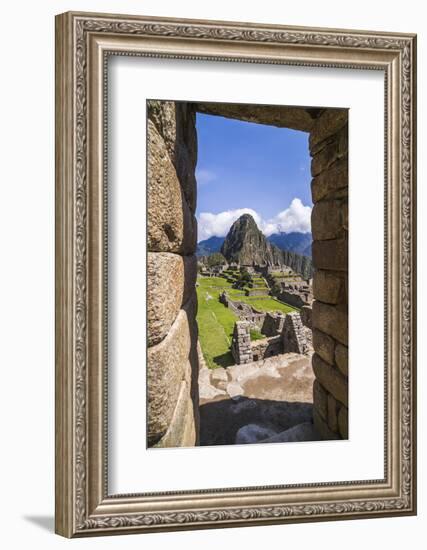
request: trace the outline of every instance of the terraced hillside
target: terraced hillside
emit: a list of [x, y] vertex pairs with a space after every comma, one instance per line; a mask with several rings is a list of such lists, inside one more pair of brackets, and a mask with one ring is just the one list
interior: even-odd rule
[[[236, 315], [219, 301], [219, 295], [225, 290], [231, 299], [244, 302], [261, 311], [279, 311], [283, 313], [288, 313], [296, 309], [269, 296], [247, 296], [244, 289], [240, 290], [232, 287], [232, 278], [226, 274], [228, 280], [224, 277], [198, 277], [197, 281], [198, 311], [197, 318], [199, 329], [199, 337], [204, 357], [210, 368], [227, 367], [234, 363], [230, 350], [234, 324], [237, 319]], [[254, 332], [253, 339], [258, 338]]]

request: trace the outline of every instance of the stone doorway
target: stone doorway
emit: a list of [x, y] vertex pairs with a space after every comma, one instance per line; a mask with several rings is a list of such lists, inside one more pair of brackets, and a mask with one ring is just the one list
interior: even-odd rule
[[312, 180], [312, 253], [314, 266], [313, 289], [314, 298], [312, 320], [314, 354], [312, 364], [316, 379], [313, 386], [314, 424], [319, 434], [326, 439], [348, 438], [348, 111], [344, 109], [246, 105], [238, 104], [149, 101], [147, 105], [148, 177], [148, 309], [148, 446], [191, 446], [199, 443], [198, 370], [197, 335], [195, 286], [197, 267], [195, 252], [197, 240], [197, 223], [195, 217], [197, 190], [195, 172], [197, 157], [197, 139], [195, 122], [197, 112], [309, 132]]

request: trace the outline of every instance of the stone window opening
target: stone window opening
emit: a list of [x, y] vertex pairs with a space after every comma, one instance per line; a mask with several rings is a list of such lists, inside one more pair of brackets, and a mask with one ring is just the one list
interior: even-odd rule
[[[311, 159], [312, 225], [313, 244], [312, 255], [314, 268], [312, 325], [314, 354], [311, 362], [316, 379], [313, 387], [314, 425], [324, 439], [348, 438], [348, 109], [273, 106], [213, 103], [194, 103], [152, 100], [147, 104], [148, 182], [148, 249], [147, 282], [148, 360], [147, 371], [148, 431], [148, 446], [190, 446], [199, 444], [199, 412], [197, 379], [200, 357], [197, 340], [196, 301], [195, 289], [197, 269], [194, 253], [197, 242], [197, 224], [195, 218], [197, 187], [195, 172], [197, 156], [196, 113], [202, 113], [308, 132]], [[175, 285], [169, 284], [172, 277]]]

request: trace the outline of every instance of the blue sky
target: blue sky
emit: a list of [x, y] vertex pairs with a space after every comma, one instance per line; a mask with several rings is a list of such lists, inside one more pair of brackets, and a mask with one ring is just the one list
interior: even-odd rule
[[267, 235], [279, 231], [297, 231], [306, 232], [310, 230], [311, 197], [310, 186], [310, 158], [308, 148], [308, 133], [282, 128], [239, 121], [211, 115], [197, 114], [198, 158], [196, 173], [198, 184], [198, 204], [196, 213], [199, 223], [199, 241], [213, 235], [224, 236], [233, 222], [245, 211], [252, 213], [259, 226]]

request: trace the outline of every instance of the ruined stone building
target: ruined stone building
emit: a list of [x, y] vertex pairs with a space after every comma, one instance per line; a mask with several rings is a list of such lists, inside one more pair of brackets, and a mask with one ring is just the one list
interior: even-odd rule
[[266, 358], [286, 353], [309, 354], [312, 350], [312, 345], [311, 328], [304, 325], [301, 316], [298, 312], [294, 312], [284, 315], [266, 313], [261, 330], [265, 337], [259, 340], [251, 341], [250, 336], [250, 331], [253, 326], [252, 322], [244, 321], [237, 321], [235, 324], [231, 348], [232, 354], [236, 364], [251, 363], [255, 361], [260, 361]]

